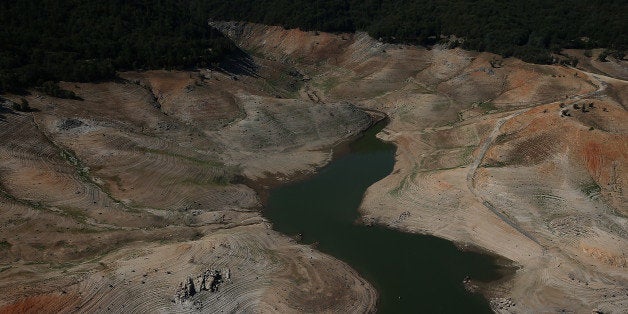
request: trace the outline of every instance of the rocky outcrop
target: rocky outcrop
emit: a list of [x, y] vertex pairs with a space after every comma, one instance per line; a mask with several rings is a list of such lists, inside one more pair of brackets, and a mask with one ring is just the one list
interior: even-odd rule
[[183, 303], [193, 297], [198, 293], [201, 293], [206, 291], [213, 292], [217, 292], [220, 285], [226, 280], [230, 280], [230, 269], [223, 270], [225, 271], [207, 269], [205, 272], [195, 278], [189, 276], [185, 281], [180, 283], [174, 299], [175, 303]]

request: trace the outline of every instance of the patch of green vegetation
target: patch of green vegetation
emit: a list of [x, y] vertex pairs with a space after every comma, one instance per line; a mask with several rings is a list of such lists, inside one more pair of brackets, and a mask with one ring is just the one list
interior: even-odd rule
[[298, 92], [301, 88], [303, 86], [303, 82], [300, 80], [295, 79], [295, 78], [284, 73], [283, 73], [276, 77], [271, 77], [263, 80], [264, 84], [267, 89], [267, 92], [281, 95], [282, 97], [289, 98], [296, 98]]
[[232, 166], [225, 166], [219, 169], [213, 174], [202, 177], [187, 178], [181, 181], [184, 184], [196, 186], [205, 186], [209, 185], [214, 186], [225, 186], [234, 182], [239, 175], [241, 174], [242, 170], [241, 166], [237, 165]]
[[9, 200], [10, 200], [22, 203], [22, 202], [13, 195], [7, 192], [1, 187], [0, 188], [0, 195], [1, 195], [5, 198]]
[[79, 164], [79, 162], [77, 158], [75, 157], [73, 153], [67, 150], [61, 150], [60, 154], [63, 159], [67, 161], [74, 166], [78, 166]]
[[428, 173], [432, 172], [445, 171], [454, 169], [459, 168], [462, 166], [460, 165], [455, 165], [457, 166], [446, 167], [431, 169], [426, 169], [419, 172], [424, 173]]
[[13, 102], [12, 105], [12, 109], [16, 111], [25, 112], [29, 112], [34, 110], [30, 107], [30, 105], [29, 103], [25, 98], [21, 98], [19, 103]]
[[77, 169], [77, 172], [80, 178], [85, 182], [90, 182], [91, 180], [89, 169], [88, 167], [81, 167]]
[[532, 194], [534, 198], [536, 205], [540, 208], [544, 210], [544, 216], [550, 220], [557, 217], [554, 217], [560, 214], [560, 212], [555, 211], [561, 208], [564, 204], [564, 200], [557, 196], [550, 194], [550, 192], [540, 190]]
[[461, 155], [461, 163], [463, 164], [467, 164], [471, 162], [473, 160], [471, 159], [473, 151], [475, 150], [477, 146], [471, 145], [465, 147]]
[[434, 88], [417, 82], [416, 81], [412, 81], [416, 84], [415, 85], [414, 91], [420, 94], [435, 94], [436, 92]]
[[62, 263], [52, 263], [50, 266], [50, 268], [55, 269], [68, 269], [77, 265], [77, 263], [68, 262], [64, 262]]
[[11, 248], [12, 246], [12, 244], [5, 240], [1, 241], [0, 242], [0, 250], [7, 250]]
[[432, 104], [431, 110], [435, 112], [440, 112], [445, 111], [449, 108], [450, 102], [438, 102]]
[[399, 196], [407, 184], [408, 180], [408, 176], [405, 176], [399, 183], [397, 186], [389, 191], [389, 194], [395, 196]]
[[288, 98], [298, 98], [299, 92], [303, 86], [304, 85], [303, 81], [294, 79], [291, 79], [291, 80], [287, 85], [286, 89], [288, 93]]
[[601, 187], [594, 181], [582, 185], [581, 184], [580, 189], [587, 197], [591, 198], [597, 195], [601, 192]]
[[195, 230], [190, 237], [190, 240], [194, 241], [197, 240], [201, 239], [205, 234], [199, 230]]
[[608, 62], [607, 58], [608, 56], [612, 56], [618, 60], [623, 60], [625, 56], [625, 52], [620, 50], [606, 49], [604, 49], [599, 55], [597, 59], [602, 62]]
[[242, 167], [239, 165], [233, 165], [225, 167], [224, 166], [222, 173], [221, 173], [217, 175], [213, 176], [213, 181], [215, 184], [222, 185], [226, 185], [234, 182], [238, 176], [240, 176], [242, 172]]
[[453, 127], [456, 123], [464, 121], [464, 113], [461, 111], [460, 110], [457, 114], [457, 120], [455, 121], [451, 121], [447, 123], [448, 126], [452, 126]]
[[77, 173], [80, 179], [84, 182], [92, 182], [88, 167], [84, 166], [81, 162], [76, 156], [75, 153], [68, 149], [60, 149], [60, 153], [61, 157], [77, 169]]
[[529, 161], [530, 156], [529, 156], [524, 153], [517, 153], [515, 154], [509, 154], [506, 159], [508, 164], [511, 165], [523, 165], [528, 163]]
[[41, 92], [53, 97], [67, 99], [82, 100], [82, 98], [78, 97], [74, 92], [66, 90], [60, 88], [57, 82], [50, 81], [46, 81], [40, 87], [36, 88]]
[[75, 208], [63, 207], [61, 208], [60, 208], [63, 214], [64, 215], [73, 219], [78, 222], [83, 223], [88, 219], [87, 215], [85, 210]]
[[267, 248], [262, 248], [258, 250], [260, 251], [259, 252], [265, 256], [265, 259], [269, 260], [272, 264], [276, 264], [281, 263], [281, 260], [277, 253], [277, 252]]
[[233, 180], [233, 176], [226, 174], [228, 175], [225, 175], [221, 174], [217, 176], [212, 178], [212, 182], [215, 184], [219, 185], [224, 186], [228, 184]]
[[329, 77], [327, 78], [321, 82], [318, 82], [317, 86], [327, 93], [328, 92], [339, 84], [340, 81], [339, 78], [335, 77]]
[[414, 181], [416, 178], [419, 172], [420, 168], [419, 169], [419, 164], [415, 163], [414, 163], [410, 174], [410, 178]]
[[485, 114], [497, 109], [497, 108], [492, 101], [484, 101], [477, 104], [478, 108], [482, 109], [482, 110]]
[[497, 144], [501, 144], [509, 141], [515, 138], [515, 135], [512, 133], [501, 133], [495, 138], [494, 143]]

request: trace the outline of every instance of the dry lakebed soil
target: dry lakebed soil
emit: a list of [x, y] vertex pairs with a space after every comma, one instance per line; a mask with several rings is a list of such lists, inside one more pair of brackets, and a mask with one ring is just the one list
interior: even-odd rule
[[0, 115], [0, 313], [31, 312], [212, 312], [296, 312], [555, 313], [625, 313], [628, 309], [627, 232], [628, 64], [624, 61], [599, 62], [575, 49], [564, 52], [580, 60], [578, 67], [530, 64], [493, 54], [382, 43], [364, 33], [334, 34], [301, 31], [248, 23], [218, 22], [213, 24], [238, 44], [248, 57], [225, 64], [222, 70], [122, 72], [116, 81], [97, 83], [60, 82], [61, 87], [77, 94], [82, 100], [57, 99], [34, 91], [25, 97], [36, 111], [25, 113], [10, 110], [10, 101], [20, 102], [20, 95], [2, 95]]

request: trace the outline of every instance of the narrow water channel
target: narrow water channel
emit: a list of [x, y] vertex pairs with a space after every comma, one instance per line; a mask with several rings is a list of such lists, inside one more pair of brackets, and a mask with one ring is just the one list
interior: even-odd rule
[[276, 230], [288, 235], [302, 234], [301, 243], [316, 244], [317, 249], [346, 262], [376, 287], [379, 293], [378, 312], [387, 313], [491, 313], [489, 305], [481, 295], [468, 292], [462, 282], [466, 275], [478, 281], [491, 281], [500, 278], [500, 268], [490, 256], [478, 253], [461, 251], [451, 242], [431, 236], [409, 234], [377, 226], [365, 226], [354, 222], [360, 216], [357, 210], [367, 188], [391, 172], [394, 164], [395, 146], [378, 140], [375, 135], [386, 125], [380, 122], [367, 131], [362, 137], [349, 145], [349, 152], [336, 159], [313, 176], [305, 180], [276, 188], [270, 192], [265, 215], [271, 220]]

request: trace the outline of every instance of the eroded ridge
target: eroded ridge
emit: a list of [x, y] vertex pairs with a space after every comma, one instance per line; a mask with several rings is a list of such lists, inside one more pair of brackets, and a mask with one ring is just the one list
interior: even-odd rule
[[[120, 73], [124, 80], [94, 84], [61, 83], [62, 87], [74, 91], [84, 100], [64, 100], [34, 93], [26, 98], [36, 111], [24, 113], [10, 110], [12, 101], [20, 101], [18, 96], [6, 95], [6, 112], [0, 130], [2, 159], [0, 163], [2, 242], [0, 283], [3, 293], [0, 303], [4, 311], [40, 310], [123, 311], [263, 311], [268, 310], [371, 311], [376, 301], [374, 289], [345, 264], [292, 241], [272, 231], [260, 213], [258, 196], [252, 189], [240, 183], [245, 176], [252, 179], [273, 174], [287, 176], [299, 171], [311, 171], [331, 159], [331, 146], [359, 133], [371, 124], [371, 116], [348, 102], [317, 103], [285, 96], [289, 92], [270, 88], [268, 80], [253, 76], [238, 77], [225, 71], [175, 72], [154, 71], [139, 73]], [[216, 271], [230, 275], [218, 285], [193, 283], [208, 270], [212, 271], [212, 282], [216, 282]]]

